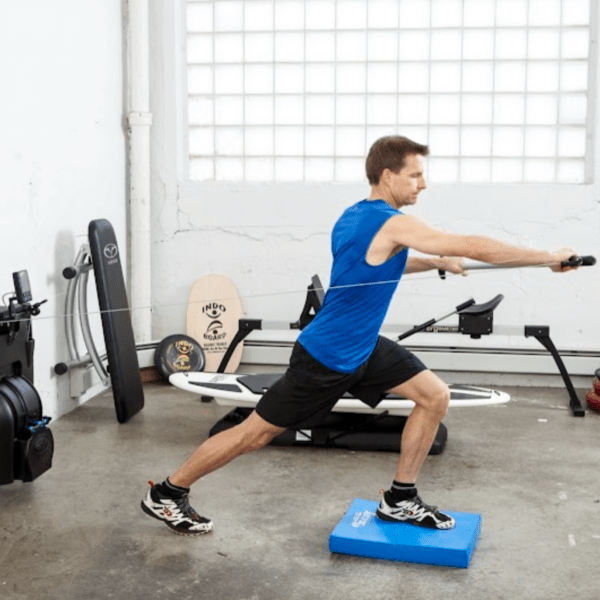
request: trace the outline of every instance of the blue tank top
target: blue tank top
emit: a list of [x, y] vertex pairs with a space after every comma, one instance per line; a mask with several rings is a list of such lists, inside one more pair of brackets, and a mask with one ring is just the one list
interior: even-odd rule
[[298, 340], [313, 357], [330, 369], [344, 373], [352, 373], [369, 358], [376, 345], [380, 329], [399, 281], [405, 269], [408, 252], [407, 247], [378, 267], [366, 263], [366, 254], [374, 237], [388, 219], [401, 213], [382, 200], [363, 200], [347, 209], [336, 223], [332, 233], [332, 245], [333, 261], [330, 280], [330, 287], [325, 295], [322, 307], [313, 320], [299, 335]]

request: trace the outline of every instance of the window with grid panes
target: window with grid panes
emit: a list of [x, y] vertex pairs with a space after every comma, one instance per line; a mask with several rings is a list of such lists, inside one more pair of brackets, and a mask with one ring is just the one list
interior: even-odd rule
[[520, 182], [585, 183], [590, 23], [590, 0], [187, 0], [187, 35], [189, 178], [198, 181], [364, 181], [364, 158], [372, 142], [383, 135], [399, 134], [430, 145], [428, 180], [440, 182]]

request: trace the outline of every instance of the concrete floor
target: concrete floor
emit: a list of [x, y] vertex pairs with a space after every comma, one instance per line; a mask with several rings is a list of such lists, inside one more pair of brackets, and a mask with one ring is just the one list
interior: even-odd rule
[[127, 424], [117, 424], [110, 391], [51, 424], [56, 446], [53, 468], [32, 483], [17, 482], [0, 488], [0, 597], [4, 600], [160, 599], [271, 600], [457, 599], [598, 599], [600, 591], [600, 414], [589, 411], [585, 418], [573, 418], [567, 408], [566, 390], [504, 388], [514, 399], [508, 406], [453, 410], [445, 420], [450, 436], [444, 453], [427, 458], [419, 486], [425, 500], [451, 510], [482, 513], [482, 533], [468, 570], [421, 565], [329, 554], [328, 536], [355, 497], [377, 499], [379, 489], [390, 484], [398, 454], [315, 449], [268, 448], [241, 458], [198, 483], [193, 489], [192, 504], [216, 523], [212, 534], [191, 539], [173, 535], [164, 525], [145, 516], [138, 507], [149, 479], [162, 479], [194, 448], [228, 409], [200, 402], [198, 397], [164, 385], [145, 385], [146, 407]]

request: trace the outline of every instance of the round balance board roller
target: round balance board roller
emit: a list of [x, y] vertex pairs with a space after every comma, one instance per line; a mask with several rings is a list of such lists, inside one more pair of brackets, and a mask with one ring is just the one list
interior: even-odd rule
[[205, 359], [203, 350], [196, 340], [188, 336], [181, 334], [175, 334], [164, 338], [157, 346], [154, 356], [154, 363], [158, 372], [163, 379], [168, 382], [169, 376], [174, 373], [196, 371], [203, 371], [205, 364]]

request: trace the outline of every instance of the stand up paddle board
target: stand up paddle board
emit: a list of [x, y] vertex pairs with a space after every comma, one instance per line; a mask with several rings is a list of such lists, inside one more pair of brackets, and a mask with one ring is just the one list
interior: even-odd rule
[[[195, 282], [191, 289], [188, 301], [186, 317], [186, 333], [200, 344], [205, 356], [204, 371], [216, 373], [224, 355], [232, 342], [238, 330], [239, 321], [243, 314], [243, 307], [241, 297], [234, 283], [227, 276], [216, 274], [210, 274], [201, 277]], [[240, 343], [236, 348], [227, 365], [226, 372], [234, 373], [239, 365], [244, 345]]]
[[[178, 388], [205, 396], [213, 396], [218, 404], [227, 406], [254, 407], [266, 391], [283, 373], [278, 373], [247, 375], [220, 374], [201, 372], [181, 372], [172, 374], [169, 378], [169, 382]], [[414, 402], [405, 398], [390, 394], [374, 408], [347, 394], [339, 400], [333, 408], [333, 412], [342, 412], [376, 414], [386, 410], [391, 415], [408, 415], [414, 406]], [[501, 404], [510, 401], [510, 395], [500, 391], [465, 385], [450, 385], [450, 408], [461, 408]]]

